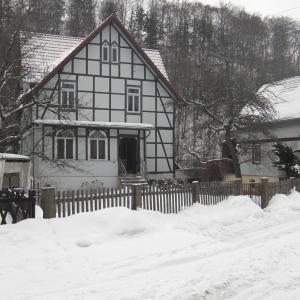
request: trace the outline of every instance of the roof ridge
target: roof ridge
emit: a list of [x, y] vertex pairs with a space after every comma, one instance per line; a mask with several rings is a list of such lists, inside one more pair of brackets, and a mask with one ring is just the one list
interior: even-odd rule
[[20, 31], [20, 33], [25, 33], [33, 35], [37, 35], [52, 36], [65, 38], [69, 38], [81, 40], [85, 39], [85, 37], [79, 37], [67, 35], [47, 33], [37, 32], [30, 31], [26, 31], [22, 30], [24, 31]]

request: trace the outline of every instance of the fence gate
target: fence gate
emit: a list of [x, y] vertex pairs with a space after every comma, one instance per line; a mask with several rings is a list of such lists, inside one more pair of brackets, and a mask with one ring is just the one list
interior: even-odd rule
[[31, 218], [35, 218], [35, 206], [36, 200], [35, 191], [30, 191], [26, 195], [24, 191], [13, 191], [9, 190], [5, 192], [0, 192], [0, 220], [2, 225], [9, 223], [16, 223], [24, 219]]

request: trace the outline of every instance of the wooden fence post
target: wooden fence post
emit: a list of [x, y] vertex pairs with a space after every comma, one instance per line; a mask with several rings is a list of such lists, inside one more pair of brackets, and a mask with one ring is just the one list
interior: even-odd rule
[[240, 178], [236, 178], [234, 181], [234, 195], [238, 196], [239, 195], [243, 195], [243, 190], [242, 179]]
[[295, 177], [290, 177], [289, 180], [289, 189], [288, 193], [292, 193], [290, 192], [295, 191]]
[[261, 180], [261, 208], [263, 209], [267, 207], [268, 206], [269, 198], [269, 193], [268, 178], [264, 177], [262, 177]]
[[133, 183], [132, 188], [132, 210], [137, 210], [137, 208], [141, 208], [142, 206], [142, 186], [138, 184], [134, 185]]
[[192, 203], [195, 203], [200, 202], [199, 195], [200, 194], [199, 187], [199, 182], [197, 181], [193, 181], [192, 184]]
[[56, 205], [55, 192], [55, 188], [50, 186], [51, 187], [43, 187], [41, 193], [41, 207], [43, 211], [43, 218], [49, 219], [50, 218], [55, 218], [56, 216]]
[[29, 198], [31, 201], [30, 214], [30, 218], [35, 218], [35, 213], [36, 197], [36, 191], [34, 190], [30, 190], [29, 193]]

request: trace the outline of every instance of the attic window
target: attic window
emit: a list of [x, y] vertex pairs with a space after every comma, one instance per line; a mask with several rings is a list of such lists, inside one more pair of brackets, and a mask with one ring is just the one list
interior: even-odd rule
[[104, 43], [102, 46], [102, 62], [108, 62], [109, 60], [109, 47], [107, 43]]
[[74, 108], [75, 104], [75, 82], [66, 81], [62, 81], [61, 84], [61, 106], [64, 108]]
[[118, 46], [115, 44], [113, 44], [112, 47], [112, 62], [114, 63], [118, 63]]

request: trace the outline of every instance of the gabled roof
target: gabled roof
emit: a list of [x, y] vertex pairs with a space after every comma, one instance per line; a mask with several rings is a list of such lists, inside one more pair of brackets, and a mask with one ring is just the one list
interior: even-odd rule
[[[31, 91], [31, 95], [42, 87], [56, 74], [77, 54], [91, 41], [95, 38], [97, 34], [103, 30], [106, 26], [112, 23], [116, 24], [133, 46], [158, 76], [166, 87], [173, 93], [176, 98], [181, 98], [169, 81], [159, 51], [150, 49], [142, 49], [134, 40], [128, 31], [114, 14], [109, 17], [97, 28], [85, 38], [80, 38], [46, 34], [31, 34], [32, 43], [26, 43], [31, 47], [36, 45], [37, 51], [34, 51], [30, 57], [25, 63], [32, 67], [35, 73], [40, 81]], [[46, 74], [43, 78], [42, 75]]]
[[[31, 73], [25, 78], [29, 81], [36, 81], [40, 80], [48, 73], [82, 42], [84, 41], [84, 38], [41, 33], [28, 32], [30, 33], [26, 33], [27, 42], [23, 46], [23, 50], [26, 54], [23, 60], [23, 64], [30, 67]], [[144, 51], [164, 76], [168, 80], [168, 76], [166, 71], [159, 51], [152, 49], [143, 49]]]
[[48, 73], [59, 63], [63, 60], [65, 56], [77, 47], [84, 39], [79, 37], [74, 37], [50, 34], [29, 32], [30, 33], [22, 33], [26, 39], [26, 43], [23, 45], [22, 50], [25, 54], [21, 64], [28, 66], [30, 69], [30, 75], [26, 79], [29, 81], [36, 81], [40, 80]]
[[300, 76], [296, 76], [262, 86], [257, 93], [260, 93], [269, 100], [270, 100], [273, 105], [277, 115], [277, 119], [282, 120], [292, 119], [300, 117]]

